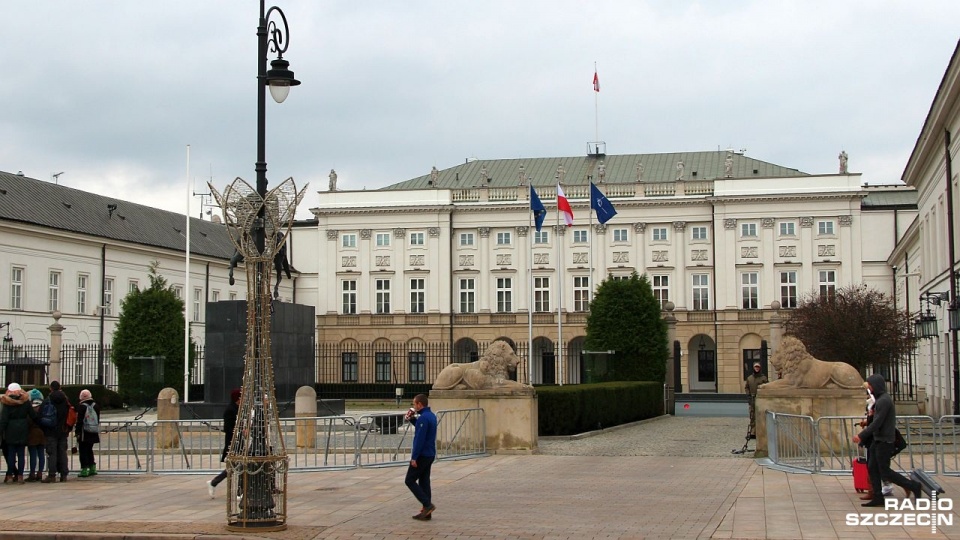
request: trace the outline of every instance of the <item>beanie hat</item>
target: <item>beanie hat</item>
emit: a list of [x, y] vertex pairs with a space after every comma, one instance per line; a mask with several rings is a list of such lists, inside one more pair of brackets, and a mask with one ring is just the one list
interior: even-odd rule
[[92, 395], [90, 391], [86, 389], [82, 389], [79, 395], [79, 399], [80, 401], [84, 401], [92, 399]]
[[41, 391], [35, 388], [29, 392], [29, 396], [34, 405], [37, 405], [43, 402], [43, 395]]
[[13, 382], [15, 383], [10, 383], [7, 388], [7, 393], [12, 394], [17, 393], [22, 391], [22, 390], [21, 386], [17, 383]]

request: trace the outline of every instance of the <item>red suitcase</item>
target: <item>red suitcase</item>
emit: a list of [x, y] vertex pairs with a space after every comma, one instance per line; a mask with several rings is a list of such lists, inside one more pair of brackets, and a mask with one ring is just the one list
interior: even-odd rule
[[872, 490], [871, 489], [867, 466], [867, 460], [863, 457], [857, 457], [852, 460], [852, 466], [854, 485], [855, 489], [858, 493]]

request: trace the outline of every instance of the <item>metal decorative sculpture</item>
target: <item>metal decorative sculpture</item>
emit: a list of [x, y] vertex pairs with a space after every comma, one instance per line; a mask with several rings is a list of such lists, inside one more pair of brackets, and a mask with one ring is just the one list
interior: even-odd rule
[[[286, 242], [297, 206], [304, 196], [306, 188], [298, 191], [291, 177], [262, 196], [244, 180], [238, 178], [220, 193], [209, 183], [211, 192], [222, 209], [230, 237], [238, 252], [244, 257], [247, 282], [247, 332], [241, 402], [231, 445], [225, 461], [228, 473], [227, 492], [228, 528], [240, 529], [279, 530], [286, 528], [286, 487], [288, 462], [276, 404], [271, 352], [271, 272], [275, 259]], [[264, 249], [258, 249], [257, 237], [276, 238], [277, 242], [260, 242]]]

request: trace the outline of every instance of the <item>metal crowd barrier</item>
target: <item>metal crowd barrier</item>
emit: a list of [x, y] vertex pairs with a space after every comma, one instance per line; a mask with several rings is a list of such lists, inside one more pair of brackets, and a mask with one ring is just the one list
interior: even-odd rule
[[[402, 413], [378, 413], [358, 417], [335, 416], [280, 419], [280, 426], [291, 471], [343, 470], [364, 467], [399, 466], [409, 462], [414, 435], [414, 425], [404, 421]], [[222, 419], [212, 420], [104, 421], [100, 425], [100, 443], [94, 447], [98, 472], [125, 474], [140, 473], [214, 473], [222, 468], [220, 460], [224, 439]], [[482, 408], [437, 411], [438, 421], [437, 442], [438, 460], [462, 459], [486, 455], [485, 417]], [[73, 453], [70, 466], [71, 471], [79, 471], [79, 457]]]
[[[811, 416], [784, 414], [767, 411], [768, 458], [775, 464], [816, 473], [835, 474], [850, 474], [854, 457], [865, 455], [864, 449], [852, 442], [852, 437], [861, 431], [861, 416], [825, 416], [815, 420]], [[897, 416], [897, 426], [907, 443], [907, 447], [892, 459], [891, 468], [905, 472], [920, 469], [931, 474], [960, 475], [960, 416], [943, 416], [938, 421], [929, 416]]]

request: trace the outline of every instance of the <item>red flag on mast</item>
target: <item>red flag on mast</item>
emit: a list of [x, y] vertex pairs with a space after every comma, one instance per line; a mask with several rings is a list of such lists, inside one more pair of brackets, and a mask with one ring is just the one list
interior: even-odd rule
[[595, 69], [595, 72], [593, 80], [593, 84], [595, 92], [599, 92], [600, 91], [600, 87], [599, 82], [597, 71]]

